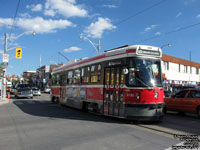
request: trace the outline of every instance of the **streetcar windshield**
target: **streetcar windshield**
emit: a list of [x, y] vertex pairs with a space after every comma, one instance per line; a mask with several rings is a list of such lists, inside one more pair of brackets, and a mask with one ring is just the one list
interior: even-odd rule
[[135, 86], [140, 87], [138, 86], [145, 87], [162, 87], [161, 64], [160, 60], [149, 59], [137, 58], [131, 58], [130, 61], [129, 66], [128, 83], [129, 86]]

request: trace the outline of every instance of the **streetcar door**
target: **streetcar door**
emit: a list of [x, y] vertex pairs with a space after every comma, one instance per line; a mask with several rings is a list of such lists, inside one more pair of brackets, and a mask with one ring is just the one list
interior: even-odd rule
[[66, 86], [65, 88], [67, 77], [66, 79], [66, 75], [62, 75], [64, 76], [61, 76], [61, 79], [59, 85], [60, 83], [60, 103], [65, 103], [66, 93]]
[[104, 114], [106, 115], [119, 116], [123, 116], [121, 109], [122, 109], [123, 105], [123, 91], [121, 87], [121, 81], [123, 82], [121, 78], [124, 75], [121, 75], [121, 72], [122, 68], [120, 67], [112, 67], [110, 68], [105, 68], [105, 74], [104, 91]]

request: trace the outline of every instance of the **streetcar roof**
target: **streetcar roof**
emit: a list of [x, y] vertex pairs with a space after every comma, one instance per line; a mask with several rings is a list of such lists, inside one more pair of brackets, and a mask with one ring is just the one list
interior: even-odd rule
[[79, 65], [86, 64], [90, 63], [91, 64], [108, 60], [121, 58], [135, 56], [144, 56], [156, 58], [161, 58], [162, 54], [161, 48], [147, 45], [126, 45], [124, 46], [119, 47], [104, 51], [104, 53], [100, 55], [89, 58], [85, 57], [86, 58], [76, 59], [72, 60], [65, 63], [63, 65], [53, 69], [53, 73], [60, 72], [68, 68], [76, 68], [75, 66]]

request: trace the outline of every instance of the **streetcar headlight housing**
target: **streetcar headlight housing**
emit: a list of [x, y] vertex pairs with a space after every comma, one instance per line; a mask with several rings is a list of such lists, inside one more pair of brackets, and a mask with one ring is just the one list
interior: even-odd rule
[[156, 98], [158, 98], [158, 93], [156, 91], [154, 94], [155, 99]]
[[136, 95], [136, 99], [140, 99], [140, 92], [137, 92]]

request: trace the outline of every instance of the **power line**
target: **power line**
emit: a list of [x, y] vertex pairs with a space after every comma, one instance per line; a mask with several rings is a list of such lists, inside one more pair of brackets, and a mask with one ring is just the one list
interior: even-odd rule
[[144, 9], [140, 11], [139, 11], [133, 15], [130, 16], [124, 19], [123, 19], [117, 23], [113, 25], [118, 25], [122, 23], [127, 21], [128, 20], [137, 16], [153, 8], [165, 2], [167, 0], [162, 0], [160, 1], [159, 2]]
[[[113, 25], [118, 25], [122, 23], [127, 21], [128, 20], [137, 16], [153, 8], [165, 2], [167, 0], [162, 0], [157, 3], [150, 6], [146, 8], [141, 10], [142, 11], [139, 11], [133, 15], [130, 16], [122, 20], [115, 24]], [[69, 47], [80, 44], [82, 42], [78, 42], [70, 46]], [[44, 60], [46, 61], [56, 55], [53, 55], [51, 56]], [[60, 51], [56, 52], [58, 53], [62, 52]]]
[[156, 38], [160, 38], [159, 37], [174, 33], [188, 29], [196, 26], [200, 25], [200, 21], [199, 23], [194, 24], [179, 28], [179, 29], [174, 30], [166, 32], [160, 35], [153, 36], [149, 38], [144, 39], [139, 41], [133, 42], [135, 43], [139, 43], [151, 40]]
[[10, 34], [9, 35], [9, 39], [10, 39], [13, 29], [13, 28], [15, 25], [14, 26], [17, 15], [20, 3], [20, 0], [19, 0], [17, 6], [16, 11], [14, 16], [13, 23], [11, 26]]
[[[61, 51], [57, 51], [51, 55], [51, 56], [45, 59], [44, 62], [48, 61], [47, 60], [52, 58], [56, 56], [55, 55], [63, 51], [64, 50], [59, 50]], [[68, 46], [69, 47], [71, 47], [75, 45], [78, 45], [84, 41], [80, 41], [78, 42], [77, 42]], [[65, 55], [65, 57], [66, 57], [66, 56]], [[69, 60], [68, 59], [68, 61], [69, 61]]]

